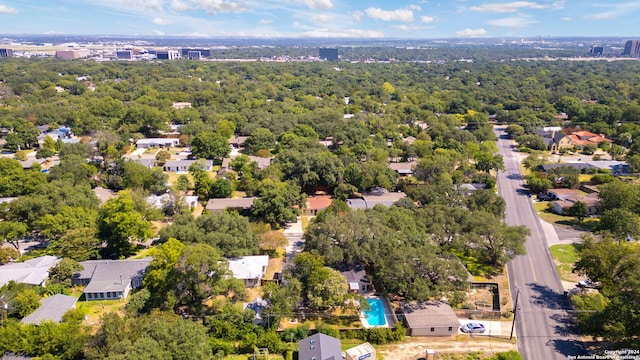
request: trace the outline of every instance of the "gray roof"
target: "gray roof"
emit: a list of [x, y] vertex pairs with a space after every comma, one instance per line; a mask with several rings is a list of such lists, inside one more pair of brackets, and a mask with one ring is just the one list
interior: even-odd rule
[[153, 158], [134, 158], [130, 160], [139, 163], [148, 168], [151, 168], [155, 166], [156, 162], [157, 161]]
[[360, 286], [360, 282], [368, 283], [370, 282], [368, 278], [365, 270], [360, 270], [350, 269], [352, 270], [341, 272], [341, 273], [346, 279], [349, 286], [350, 290], [359, 290]]
[[257, 164], [258, 169], [262, 169], [267, 167], [270, 166], [273, 157], [269, 158], [266, 158], [254, 156], [248, 156], [251, 162], [255, 161]]
[[226, 209], [250, 209], [257, 197], [246, 197], [244, 198], [235, 198], [231, 199], [227, 198], [215, 198], [208, 201], [206, 206], [206, 210], [213, 211], [223, 211]]
[[47, 278], [49, 269], [57, 264], [60, 260], [58, 257], [47, 255], [17, 263], [13, 263], [0, 266], [0, 286], [2, 286], [13, 280], [18, 283], [24, 283], [32, 285], [42, 285]]
[[368, 194], [363, 196], [368, 208], [372, 208], [376, 205], [380, 204], [389, 207], [407, 195], [403, 192], [389, 192], [378, 195]]
[[364, 199], [359, 199], [355, 198], [357, 199], [347, 199], [346, 201], [348, 206], [353, 209], [365, 209], [367, 208], [367, 204]]
[[392, 162], [388, 163], [387, 167], [397, 172], [398, 174], [403, 175], [408, 175], [413, 174], [415, 167], [418, 163], [416, 161], [413, 161], [409, 162]]
[[430, 302], [414, 302], [406, 303], [402, 306], [404, 316], [409, 328], [444, 327], [460, 327], [460, 322], [450, 306], [446, 303], [434, 301]]
[[146, 269], [152, 260], [151, 256], [146, 258], [131, 260], [90, 260], [79, 263], [85, 268], [78, 273], [74, 274], [74, 279], [90, 279], [88, 284], [83, 291], [86, 293], [116, 291], [124, 291], [130, 283], [133, 278], [143, 276]]
[[317, 333], [299, 341], [298, 345], [299, 359], [302, 360], [310, 360], [314, 358], [317, 360], [342, 360], [342, 356], [340, 340], [335, 338], [321, 333]]
[[41, 306], [32, 313], [21, 320], [22, 323], [39, 325], [42, 321], [49, 321], [60, 322], [64, 314], [69, 310], [76, 307], [75, 306], [78, 299], [76, 297], [59, 294], [56, 294], [40, 300]]

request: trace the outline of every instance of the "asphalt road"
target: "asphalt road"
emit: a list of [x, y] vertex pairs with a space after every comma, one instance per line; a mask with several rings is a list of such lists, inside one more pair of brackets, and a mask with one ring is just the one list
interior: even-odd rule
[[526, 255], [516, 257], [507, 265], [513, 302], [519, 289], [519, 294], [516, 318], [516, 331], [519, 350], [526, 360], [549, 359], [566, 359], [570, 356], [584, 354], [583, 346], [578, 337], [573, 318], [568, 311], [569, 303], [564, 296], [564, 291], [548, 249], [545, 235], [531, 201], [528, 197], [520, 171], [518, 159], [513, 150], [513, 142], [507, 139], [502, 127], [496, 127], [495, 131], [499, 137], [498, 148], [504, 159], [505, 171], [498, 172], [498, 182], [499, 194], [506, 200], [506, 223], [510, 225], [526, 225], [532, 232], [526, 243]]

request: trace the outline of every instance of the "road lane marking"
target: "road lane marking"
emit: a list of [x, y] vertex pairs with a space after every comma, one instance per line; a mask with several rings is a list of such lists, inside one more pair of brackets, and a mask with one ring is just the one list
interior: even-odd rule
[[537, 282], [537, 280], [532, 259], [533, 258], [529, 257], [529, 261], [534, 282]]

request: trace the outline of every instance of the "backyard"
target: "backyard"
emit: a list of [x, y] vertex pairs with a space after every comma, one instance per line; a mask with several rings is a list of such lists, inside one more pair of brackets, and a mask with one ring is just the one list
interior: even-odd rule
[[578, 248], [579, 244], [560, 244], [558, 245], [554, 245], [550, 247], [550, 252], [555, 264], [560, 279], [564, 281], [576, 282], [582, 278], [573, 272], [572, 272], [574, 264], [578, 259]]

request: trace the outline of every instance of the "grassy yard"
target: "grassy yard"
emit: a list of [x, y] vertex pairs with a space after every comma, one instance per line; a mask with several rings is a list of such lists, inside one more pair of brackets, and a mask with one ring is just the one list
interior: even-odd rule
[[585, 231], [591, 231], [597, 228], [599, 220], [594, 218], [585, 218], [582, 222], [571, 216], [557, 214], [551, 211], [548, 207], [548, 202], [534, 202], [534, 207], [540, 219], [549, 223]]
[[101, 322], [101, 318], [103, 314], [114, 312], [118, 313], [122, 315], [123, 313], [126, 302], [122, 300], [113, 300], [91, 301], [86, 301], [82, 300], [77, 303], [77, 307], [83, 309], [87, 314], [87, 319], [85, 322], [85, 324], [92, 326], [93, 330], [96, 331]]
[[570, 281], [578, 281], [580, 277], [572, 272], [574, 264], [578, 259], [577, 244], [564, 244], [560, 245], [554, 245], [550, 247], [550, 252], [554, 261], [558, 273], [561, 280]]

